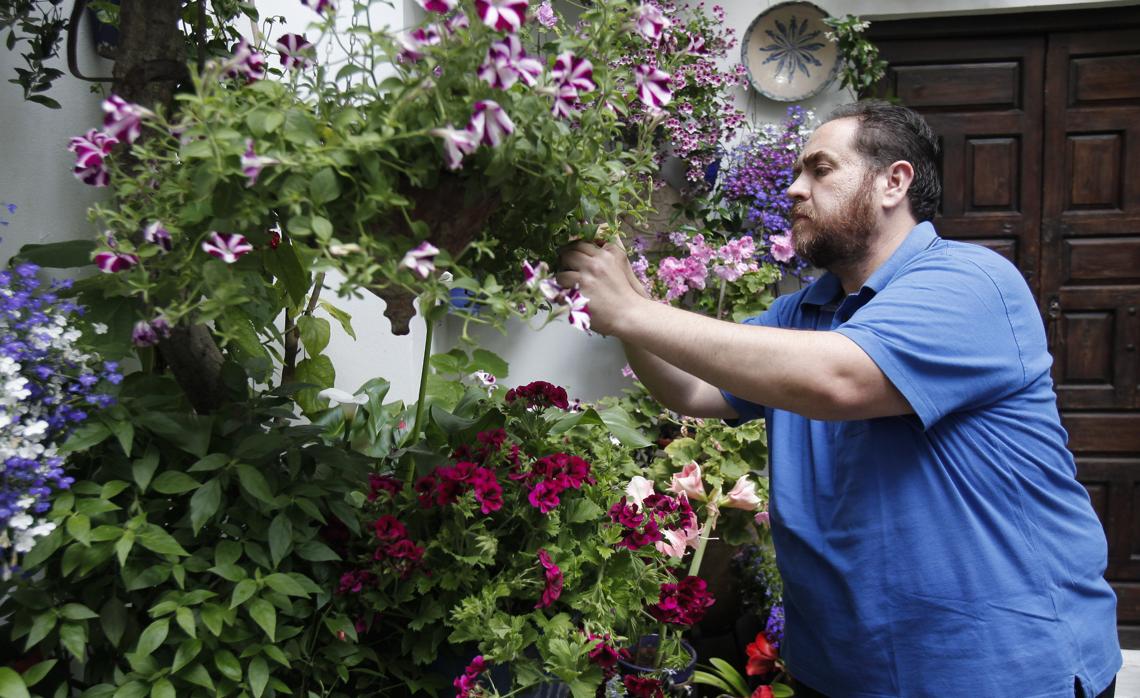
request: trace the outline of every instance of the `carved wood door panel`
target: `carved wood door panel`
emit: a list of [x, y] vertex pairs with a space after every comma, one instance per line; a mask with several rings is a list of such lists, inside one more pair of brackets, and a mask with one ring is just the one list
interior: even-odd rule
[[878, 23], [871, 34], [891, 65], [884, 90], [924, 114], [942, 140], [944, 197], [935, 224], [942, 236], [985, 244], [1018, 265], [1035, 293], [1049, 337], [1058, 402], [1083, 483], [1104, 526], [1109, 546], [1107, 577], [1118, 594], [1118, 628], [1125, 647], [1140, 647], [1140, 344], [1140, 8], [1100, 12], [1064, 12], [1014, 16]]

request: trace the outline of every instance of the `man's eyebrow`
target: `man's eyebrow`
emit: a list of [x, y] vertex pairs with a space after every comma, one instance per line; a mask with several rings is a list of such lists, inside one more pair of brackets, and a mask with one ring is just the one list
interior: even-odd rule
[[812, 166], [821, 161], [825, 161], [833, 164], [836, 160], [827, 152], [823, 150], [817, 150], [797, 159], [793, 166], [794, 172], [798, 174], [805, 166]]

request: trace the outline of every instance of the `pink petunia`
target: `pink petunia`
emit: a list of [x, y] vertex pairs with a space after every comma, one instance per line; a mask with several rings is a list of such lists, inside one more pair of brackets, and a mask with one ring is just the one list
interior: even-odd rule
[[443, 140], [446, 164], [449, 169], [454, 170], [461, 168], [464, 156], [473, 152], [479, 147], [478, 139], [471, 131], [455, 129], [449, 124], [445, 127], [434, 129], [429, 133]]
[[254, 250], [243, 235], [222, 233], [212, 231], [206, 240], [202, 242], [201, 249], [210, 255], [228, 264], [234, 263], [241, 257]]
[[558, 118], [567, 118], [572, 115], [578, 103], [578, 90], [569, 85], [562, 85], [555, 88], [551, 111], [552, 115]]
[[484, 144], [491, 146], [497, 146], [514, 131], [514, 124], [502, 107], [492, 100], [483, 100], [475, 104], [473, 115], [467, 129], [473, 134]]
[[671, 101], [672, 93], [669, 84], [671, 76], [658, 68], [642, 64], [634, 68], [635, 80], [639, 98], [648, 109], [655, 110], [664, 107]]
[[112, 95], [102, 102], [102, 108], [105, 113], [104, 122], [104, 130], [107, 135], [122, 141], [133, 143], [141, 134], [141, 124], [143, 119], [153, 117], [155, 113], [136, 104], [129, 103], [116, 95]]
[[656, 5], [646, 2], [639, 7], [636, 23], [636, 29], [643, 37], [650, 41], [658, 41], [665, 29], [670, 27], [672, 23]]
[[104, 159], [109, 155], [112, 148], [119, 140], [103, 132], [91, 129], [85, 135], [71, 138], [67, 149], [77, 154], [76, 161], [73, 172], [75, 176], [86, 184], [97, 187], [102, 187], [107, 185], [109, 181], [109, 172]]
[[158, 221], [154, 221], [146, 226], [143, 231], [143, 239], [147, 242], [155, 245], [160, 248], [163, 252], [169, 252], [172, 248], [172, 239], [168, 230]]
[[517, 32], [525, 22], [528, 4], [527, 0], [475, 0], [476, 9], [483, 23], [498, 31], [504, 31]]
[[470, 24], [467, 16], [464, 12], [460, 11], [445, 20], [444, 27], [449, 35], [453, 34], [459, 30], [469, 28]]
[[246, 139], [246, 149], [241, 158], [241, 165], [243, 174], [247, 177], [247, 187], [254, 186], [263, 168], [269, 165], [278, 164], [279, 160], [263, 156], [258, 156], [254, 150], [254, 143], [253, 139]]
[[770, 253], [777, 262], [786, 263], [792, 261], [795, 256], [795, 250], [789, 233], [773, 235], [769, 236], [770, 249]]
[[276, 46], [281, 64], [286, 70], [296, 70], [306, 68], [313, 64], [311, 54], [315, 46], [302, 35], [298, 34], [286, 34], [276, 41]]
[[115, 273], [131, 269], [139, 263], [139, 257], [133, 254], [118, 252], [99, 252], [94, 256], [94, 261], [98, 269], [105, 273]]
[[435, 256], [439, 254], [440, 250], [425, 240], [419, 245], [406, 253], [400, 262], [400, 266], [410, 269], [414, 273], [425, 279], [435, 270], [434, 261]]

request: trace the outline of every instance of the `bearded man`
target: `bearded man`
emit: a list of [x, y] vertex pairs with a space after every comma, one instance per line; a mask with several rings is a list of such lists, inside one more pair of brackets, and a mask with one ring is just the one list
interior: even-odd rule
[[792, 234], [798, 255], [828, 272], [804, 290], [779, 298], [767, 312], [742, 324], [719, 321], [653, 302], [637, 280], [620, 245], [575, 244], [563, 251], [559, 282], [588, 296], [593, 329], [620, 338], [636, 375], [665, 406], [683, 414], [740, 421], [765, 417], [769, 436], [772, 535], [784, 584], [786, 623], [782, 651], [800, 695], [866, 698], [964, 695], [1003, 698], [1112, 696], [1121, 659], [1115, 627], [1115, 595], [1103, 577], [1108, 557], [1104, 534], [1076, 472], [1056, 406], [1045, 335], [1032, 294], [1014, 265], [984, 247], [940, 239], [931, 223], [941, 194], [936, 137], [918, 113], [882, 102], [862, 102], [839, 108], [815, 131], [796, 164]]

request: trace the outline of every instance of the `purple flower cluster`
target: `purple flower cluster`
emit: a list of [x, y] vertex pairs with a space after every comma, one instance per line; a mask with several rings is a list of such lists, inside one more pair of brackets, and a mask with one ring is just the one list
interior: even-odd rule
[[791, 211], [792, 203], [786, 192], [794, 180], [793, 167], [796, 159], [811, 133], [812, 113], [797, 106], [789, 107], [785, 121], [766, 125], [752, 134], [728, 153], [719, 184], [726, 199], [745, 204], [747, 219], [759, 232], [766, 251], [761, 259], [797, 274], [808, 266], [790, 250]]
[[[38, 516], [49, 509], [52, 492], [68, 488], [73, 480], [63, 471], [63, 459], [56, 450], [74, 428], [89, 418], [88, 410], [108, 407], [114, 399], [100, 390], [109, 383], [118, 383], [122, 378], [115, 363], [107, 362], [96, 368], [96, 359], [75, 347], [81, 333], [73, 327], [73, 318], [82, 312], [78, 306], [58, 294], [69, 286], [68, 282], [41, 283], [36, 265], [22, 263], [13, 270], [0, 271], [0, 555], [0, 576], [7, 576], [19, 553], [30, 551], [36, 538], [48, 534], [55, 526]], [[96, 333], [102, 325], [92, 325]]]
[[778, 649], [783, 637], [785, 619], [784, 608], [781, 602], [772, 606], [768, 616], [764, 633], [770, 643], [774, 649]]

